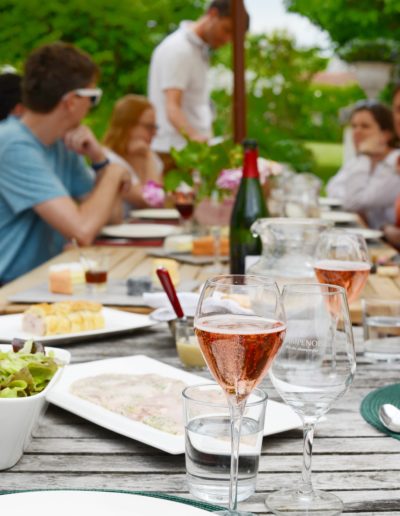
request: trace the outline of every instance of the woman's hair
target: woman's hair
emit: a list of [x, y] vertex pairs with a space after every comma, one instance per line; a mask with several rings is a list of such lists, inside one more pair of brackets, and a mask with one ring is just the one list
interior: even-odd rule
[[362, 100], [364, 101], [357, 102], [352, 112], [352, 116], [358, 112], [364, 111], [368, 111], [372, 116], [382, 131], [386, 131], [391, 133], [391, 137], [388, 142], [389, 147], [396, 147], [397, 141], [394, 125], [392, 111], [388, 107], [381, 103], [377, 101], [373, 100]]
[[122, 157], [126, 156], [127, 145], [130, 137], [130, 130], [139, 123], [139, 120], [143, 112], [150, 108], [153, 108], [152, 104], [144, 96], [129, 94], [118, 100], [114, 106], [109, 125], [103, 140], [104, 144]]

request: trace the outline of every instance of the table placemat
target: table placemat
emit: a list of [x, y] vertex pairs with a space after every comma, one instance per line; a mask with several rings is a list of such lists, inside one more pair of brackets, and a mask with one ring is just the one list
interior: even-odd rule
[[25, 492], [50, 491], [93, 491], [117, 493], [138, 495], [164, 499], [192, 506], [210, 512], [218, 511], [225, 508], [219, 506], [197, 500], [193, 500], [163, 493], [150, 491], [135, 491], [104, 489], [75, 489], [62, 488], [58, 489], [37, 489], [15, 490], [0, 490], [0, 495], [13, 494]]
[[392, 432], [381, 423], [378, 413], [381, 406], [386, 403], [390, 403], [400, 409], [400, 384], [393, 384], [370, 392], [362, 401], [360, 408], [360, 413], [367, 422], [382, 432], [400, 441], [400, 434]]
[[[56, 294], [49, 291], [48, 283], [44, 282], [26, 290], [19, 292], [8, 297], [8, 301], [16, 303], [49, 303], [83, 299], [98, 302], [104, 305], [115, 306], [147, 306], [142, 295], [138, 296], [128, 296], [127, 280], [115, 280], [113, 279], [108, 281], [107, 287], [107, 291], [92, 294], [84, 290], [72, 295]], [[177, 287], [177, 291], [182, 292], [191, 291], [199, 286], [199, 281], [195, 280], [181, 281]], [[162, 288], [154, 288], [153, 292], [162, 292]]]

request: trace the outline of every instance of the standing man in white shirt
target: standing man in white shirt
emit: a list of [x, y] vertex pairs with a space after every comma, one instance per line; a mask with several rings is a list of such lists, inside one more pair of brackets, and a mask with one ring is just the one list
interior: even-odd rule
[[164, 39], [154, 50], [151, 61], [148, 88], [149, 98], [156, 110], [158, 131], [153, 141], [152, 147], [164, 161], [165, 171], [171, 168], [170, 148], [182, 149], [186, 143], [184, 136], [197, 141], [206, 141], [212, 137], [212, 113], [209, 88], [207, 78], [209, 66], [209, 50], [218, 49], [233, 40], [232, 0], [212, 0], [204, 15], [194, 22], [183, 21], [176, 31]]

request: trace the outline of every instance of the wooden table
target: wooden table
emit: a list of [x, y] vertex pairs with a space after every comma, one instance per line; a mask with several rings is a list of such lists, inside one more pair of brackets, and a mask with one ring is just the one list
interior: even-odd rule
[[[8, 490], [58, 488], [88, 488], [157, 491], [189, 497], [185, 480], [184, 455], [173, 456], [106, 430], [54, 406], [50, 406], [27, 451], [19, 463], [10, 470], [1, 472], [1, 489]], [[365, 363], [360, 359], [354, 385], [330, 412], [326, 420], [318, 425], [314, 443], [313, 480], [316, 487], [334, 492], [345, 501], [345, 514], [356, 516], [379, 515], [392, 516], [400, 514], [400, 443], [374, 429], [363, 420], [358, 410], [362, 397], [375, 388], [400, 381], [400, 365], [374, 365]], [[263, 503], [268, 493], [283, 486], [292, 486], [299, 479], [302, 456], [302, 433], [300, 429], [264, 438], [257, 491], [248, 501], [239, 506], [260, 515], [269, 514]], [[118, 338], [79, 343], [67, 347], [72, 352], [72, 363], [139, 354], [144, 354], [174, 366], [180, 367], [171, 336], [166, 326], [161, 325], [148, 330]], [[272, 400], [279, 398], [267, 380], [265, 384]]]
[[[137, 276], [150, 275], [152, 267], [151, 249], [136, 247], [107, 247], [107, 251], [111, 256], [111, 265], [109, 275], [111, 279], [125, 279], [131, 276]], [[78, 254], [74, 248], [64, 252], [52, 260], [12, 282], [0, 289], [0, 313], [11, 313], [20, 312], [26, 309], [26, 305], [10, 303], [7, 301], [8, 297], [40, 283], [47, 281], [49, 265], [57, 263], [80, 260]], [[363, 296], [376, 296], [386, 299], [400, 299], [400, 275], [395, 278], [382, 277], [375, 274], [370, 274]], [[197, 280], [201, 283], [205, 281], [210, 274], [206, 267], [184, 264], [179, 264], [179, 271], [181, 280]], [[370, 248], [370, 252], [373, 259], [388, 257], [396, 253], [392, 248], [382, 243]], [[351, 305], [350, 309], [353, 323], [361, 323], [361, 302], [357, 301]], [[144, 313], [149, 312], [148, 307], [123, 307], [125, 310]], [[227, 273], [227, 264], [221, 269]]]

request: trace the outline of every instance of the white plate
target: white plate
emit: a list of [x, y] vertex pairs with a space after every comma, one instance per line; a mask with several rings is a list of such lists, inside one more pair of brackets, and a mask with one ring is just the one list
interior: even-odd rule
[[67, 490], [63, 491], [43, 491], [9, 494], [1, 496], [1, 506], [4, 513], [15, 515], [23, 515], [31, 512], [43, 516], [69, 516], [74, 513], [79, 516], [84, 515], [108, 516], [112, 515], [125, 516], [153, 516], [157, 515], [168, 516], [201, 516], [210, 515], [210, 513], [192, 506], [168, 500], [125, 493]]
[[[70, 387], [73, 382], [79, 379], [97, 375], [114, 373], [121, 374], [144, 374], [151, 373], [180, 380], [189, 385], [201, 383], [210, 383], [207, 379], [176, 368], [142, 355], [97, 361], [69, 366], [65, 369], [62, 378], [49, 394], [47, 399], [54, 404], [79, 416], [108, 429], [157, 448], [172, 454], [181, 454], [185, 452], [184, 436], [182, 427], [182, 435], [175, 435], [162, 431], [140, 422], [134, 421], [90, 402], [79, 398], [70, 393]], [[278, 402], [267, 401], [266, 422], [264, 436], [296, 428], [301, 426], [301, 420], [290, 407]]]
[[43, 342], [62, 343], [71, 341], [82, 340], [88, 337], [95, 336], [100, 336], [142, 328], [145, 328], [155, 324], [147, 315], [129, 313], [124, 311], [108, 308], [103, 308], [103, 313], [105, 320], [105, 328], [97, 330], [83, 331], [84, 332], [46, 336], [40, 337], [31, 335], [22, 331], [22, 314], [17, 314], [0, 316], [0, 342], [11, 342], [13, 338], [30, 339], [32, 337]]
[[351, 212], [335, 211], [324, 211], [319, 215], [323, 220], [327, 220], [331, 221], [335, 223], [346, 223], [359, 222], [359, 216], [355, 213]]
[[105, 236], [121, 238], [136, 238], [140, 239], [157, 238], [163, 238], [172, 234], [176, 234], [180, 232], [180, 230], [177, 226], [161, 224], [120, 224], [122, 225], [106, 226], [102, 229], [101, 234]]
[[342, 201], [341, 200], [337, 198], [323, 197], [319, 197], [319, 202], [320, 206], [339, 207], [342, 205]]
[[140, 210], [134, 210], [130, 212], [130, 216], [134, 218], [147, 219], [161, 219], [159, 220], [165, 219], [169, 220], [174, 219], [179, 219], [180, 217], [179, 212], [175, 209], [142, 209]]
[[347, 232], [355, 234], [358, 234], [362, 236], [367, 240], [374, 239], [378, 239], [383, 237], [383, 233], [382, 231], [368, 228], [347, 228], [346, 231]]

